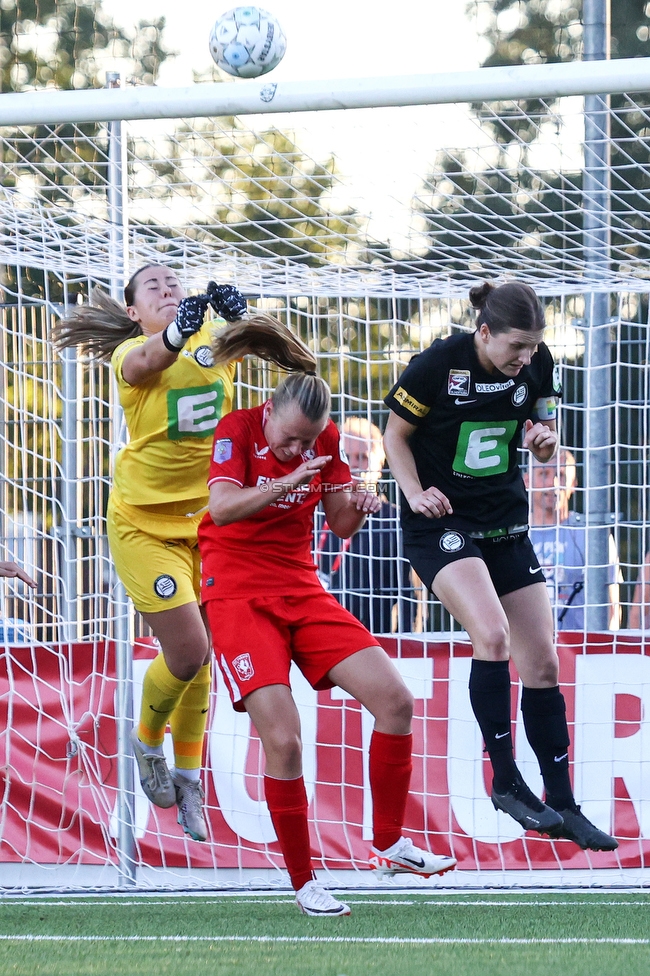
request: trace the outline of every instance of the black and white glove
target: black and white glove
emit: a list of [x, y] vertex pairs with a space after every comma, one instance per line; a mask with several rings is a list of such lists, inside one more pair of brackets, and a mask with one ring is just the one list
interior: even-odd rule
[[163, 343], [170, 352], [179, 352], [191, 336], [200, 330], [210, 301], [207, 295], [199, 295], [185, 298], [180, 301], [174, 321], [168, 325], [162, 333]]
[[240, 319], [247, 311], [247, 304], [246, 300], [239, 290], [230, 285], [218, 285], [215, 281], [210, 281], [206, 289], [210, 304], [217, 315], [230, 322]]

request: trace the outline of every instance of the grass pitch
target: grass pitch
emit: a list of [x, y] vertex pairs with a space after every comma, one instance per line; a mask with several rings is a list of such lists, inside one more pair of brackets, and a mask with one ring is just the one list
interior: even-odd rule
[[0, 899], [0, 974], [60, 976], [296, 976], [520, 976], [593, 976], [595, 971], [611, 976], [647, 976], [650, 972], [650, 894], [601, 892], [549, 893], [354, 893], [344, 897], [352, 907], [352, 916], [332, 919], [302, 917], [289, 894], [83, 896], [6, 896]]

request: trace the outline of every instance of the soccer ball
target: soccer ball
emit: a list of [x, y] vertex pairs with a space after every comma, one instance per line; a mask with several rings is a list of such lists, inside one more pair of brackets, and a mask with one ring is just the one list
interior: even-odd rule
[[228, 11], [218, 18], [212, 30], [210, 38], [210, 52], [217, 65], [229, 74], [244, 78], [253, 78], [269, 72], [279, 64], [286, 50], [286, 40], [278, 21], [264, 9], [253, 6], [239, 6]]

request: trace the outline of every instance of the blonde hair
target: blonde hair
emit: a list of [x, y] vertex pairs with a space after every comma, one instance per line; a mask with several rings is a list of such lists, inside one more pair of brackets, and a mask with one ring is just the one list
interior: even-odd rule
[[304, 417], [311, 422], [317, 422], [329, 415], [331, 403], [331, 394], [327, 383], [313, 372], [294, 372], [280, 383], [271, 396], [271, 401], [275, 410], [280, 410], [290, 403], [296, 403]]
[[341, 425], [341, 433], [366, 441], [374, 446], [377, 445], [382, 446], [382, 434], [379, 428], [365, 417], [352, 415], [353, 416], [347, 416]]
[[93, 358], [101, 362], [110, 361], [113, 352], [123, 341], [143, 334], [141, 326], [128, 316], [126, 308], [134, 304], [138, 276], [150, 268], [165, 266], [154, 263], [149, 263], [138, 267], [124, 287], [124, 305], [113, 299], [97, 286], [93, 288], [90, 295], [90, 304], [73, 307], [64, 318], [54, 326], [51, 335], [54, 346], [59, 349], [76, 346], [80, 347]]

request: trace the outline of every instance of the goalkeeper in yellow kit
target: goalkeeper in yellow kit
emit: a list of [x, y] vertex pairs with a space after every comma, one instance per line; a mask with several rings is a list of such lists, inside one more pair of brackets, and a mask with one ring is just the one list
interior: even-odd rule
[[[130, 439], [117, 456], [107, 514], [109, 544], [116, 568], [127, 592], [160, 643], [161, 651], [145, 673], [139, 722], [131, 737], [143, 788], [150, 801], [160, 807], [178, 806], [178, 821], [193, 840], [207, 839], [200, 771], [210, 685], [210, 638], [200, 599], [200, 568], [196, 531], [208, 503], [207, 479], [215, 425], [232, 407], [235, 360], [250, 353], [292, 369], [302, 344], [282, 325], [267, 315], [246, 316], [246, 300], [233, 286], [208, 284], [207, 294], [187, 297], [174, 271], [158, 264], [140, 267], [124, 288], [125, 306], [95, 288], [90, 304], [77, 307], [54, 330], [53, 339], [56, 347], [81, 346], [97, 360], [112, 362]], [[176, 768], [170, 774], [161, 746], [168, 721], [172, 732]], [[203, 323], [209, 307], [229, 323], [214, 343], [214, 322]]]

